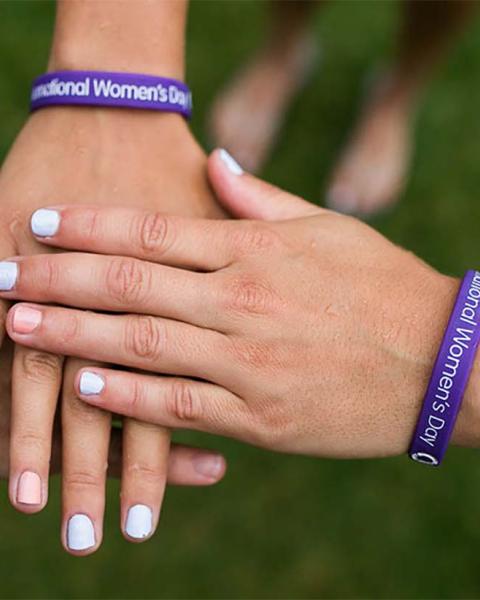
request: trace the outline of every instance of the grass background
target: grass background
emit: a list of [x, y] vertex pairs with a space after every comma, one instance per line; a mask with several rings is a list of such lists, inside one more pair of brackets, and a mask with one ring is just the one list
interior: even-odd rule
[[[402, 458], [379, 461], [341, 462], [275, 455], [224, 440], [213, 440], [201, 435], [182, 434], [181, 439], [221, 448], [231, 462], [227, 479], [215, 489], [169, 489], [160, 529], [152, 541], [139, 547], [125, 543], [118, 530], [118, 483], [111, 481], [103, 547], [92, 557], [78, 560], [65, 554], [59, 544], [59, 481], [54, 480], [50, 504], [40, 516], [28, 517], [17, 514], [8, 504], [6, 484], [0, 484], [0, 596], [4, 598], [444, 598], [480, 598], [480, 458], [475, 451], [452, 449], [442, 470], [423, 469]], [[409, 185], [397, 210], [373, 222], [382, 232], [446, 272], [459, 275], [465, 267], [479, 265], [480, 181], [480, 23], [473, 22], [429, 87], [418, 118], [416, 152]], [[333, 2], [314, 19], [323, 47], [323, 60], [308, 88], [292, 108], [282, 138], [264, 174], [266, 178], [315, 201], [320, 199], [332, 164], [353, 121], [366, 73], [391, 53], [402, 6], [393, 2]], [[203, 118], [216, 90], [260, 39], [265, 15], [264, 2], [238, 1], [193, 2], [188, 35], [189, 80], [195, 93], [194, 131], [204, 141]], [[0, 1], [0, 153], [3, 157], [25, 118], [30, 80], [44, 69], [53, 17], [53, 2]]]

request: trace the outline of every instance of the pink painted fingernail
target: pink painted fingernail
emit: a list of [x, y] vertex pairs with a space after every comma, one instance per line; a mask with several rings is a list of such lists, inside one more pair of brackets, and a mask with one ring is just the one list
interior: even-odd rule
[[29, 307], [21, 306], [15, 310], [13, 318], [13, 329], [16, 333], [27, 334], [32, 332], [40, 325], [42, 318], [42, 313], [38, 310]]
[[41, 480], [38, 474], [30, 471], [26, 471], [19, 477], [17, 492], [17, 502], [21, 504], [32, 505], [40, 505], [42, 500], [41, 485]]
[[195, 471], [204, 477], [211, 479], [217, 479], [221, 473], [223, 469], [223, 457], [219, 455], [204, 455], [200, 454], [193, 458], [193, 462]]

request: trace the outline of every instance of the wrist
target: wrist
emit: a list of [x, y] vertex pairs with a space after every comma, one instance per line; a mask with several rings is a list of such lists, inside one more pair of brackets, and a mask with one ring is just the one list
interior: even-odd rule
[[428, 385], [445, 330], [453, 307], [458, 287], [458, 280], [444, 276], [418, 261], [416, 268], [405, 272], [405, 297], [398, 303], [395, 317], [396, 327], [393, 334], [395, 354], [401, 358], [401, 369], [403, 379], [402, 392], [406, 403], [402, 412], [402, 419], [398, 423], [398, 430], [400, 445], [398, 449], [400, 453], [408, 452], [423, 405]]
[[47, 72], [64, 71], [103, 71], [133, 73], [162, 76], [183, 81], [184, 77], [183, 61], [177, 61], [174, 57], [166, 58], [144, 54], [134, 54], [125, 55], [121, 52], [115, 52], [115, 44], [107, 45], [90, 45], [81, 40], [77, 43], [72, 39], [66, 41], [54, 42], [50, 55], [47, 67]]
[[[435, 282], [431, 290], [430, 300], [429, 304], [434, 309], [426, 311], [425, 322], [427, 327], [418, 333], [424, 332], [424, 350], [422, 362], [427, 367], [423, 376], [419, 377], [421, 382], [418, 407], [416, 412], [414, 428], [419, 417], [427, 387], [431, 377], [437, 355], [440, 349], [459, 290], [461, 281], [458, 279], [444, 276], [437, 273], [434, 278]], [[451, 439], [451, 445], [475, 447], [480, 446], [480, 405], [478, 401], [480, 397], [480, 352], [475, 359], [455, 423]]]
[[151, 2], [144, 0], [137, 0], [133, 3], [115, 0], [104, 2], [100, 0], [65, 0], [58, 3], [55, 31], [48, 66], [48, 71], [61, 70], [94, 70], [141, 73], [164, 76], [184, 80], [184, 46], [185, 2]]

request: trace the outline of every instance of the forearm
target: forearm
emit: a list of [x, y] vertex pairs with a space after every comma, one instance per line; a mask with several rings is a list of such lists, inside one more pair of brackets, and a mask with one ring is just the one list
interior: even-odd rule
[[187, 8], [187, 0], [68, 0], [58, 0], [56, 22], [49, 64], [49, 70], [72, 69], [84, 69], [140, 72], [184, 79], [185, 24]]

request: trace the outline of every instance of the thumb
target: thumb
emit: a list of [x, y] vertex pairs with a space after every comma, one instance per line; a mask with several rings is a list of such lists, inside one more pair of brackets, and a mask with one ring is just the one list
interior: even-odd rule
[[284, 191], [245, 172], [225, 149], [217, 149], [209, 156], [207, 169], [210, 183], [221, 205], [234, 217], [264, 220], [283, 220], [297, 218], [317, 214], [324, 210], [296, 196]]

